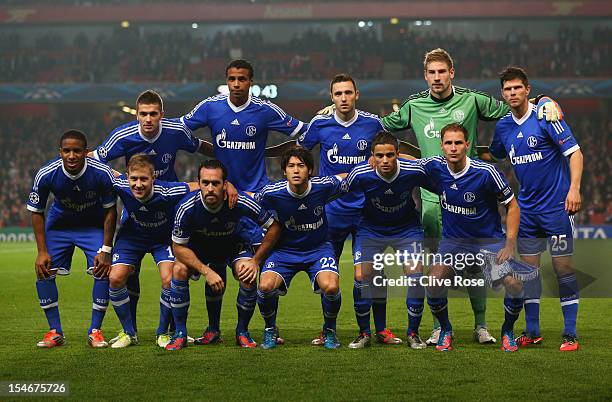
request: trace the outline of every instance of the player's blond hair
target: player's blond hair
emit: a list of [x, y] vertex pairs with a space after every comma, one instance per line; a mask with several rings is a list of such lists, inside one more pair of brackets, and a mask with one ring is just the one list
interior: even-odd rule
[[149, 156], [145, 154], [135, 154], [129, 159], [127, 167], [128, 168], [128, 172], [132, 170], [144, 168], [145, 169], [150, 169], [152, 177], [154, 174], [154, 165]]
[[430, 51], [425, 54], [423, 63], [425, 71], [427, 69], [427, 65], [432, 62], [442, 62], [446, 63], [450, 71], [450, 69], [454, 68], [454, 63], [452, 58], [449, 53], [445, 50], [441, 48], [437, 48]]

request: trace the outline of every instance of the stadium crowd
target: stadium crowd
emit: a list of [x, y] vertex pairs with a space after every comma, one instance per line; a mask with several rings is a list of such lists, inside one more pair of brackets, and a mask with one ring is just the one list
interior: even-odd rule
[[[157, 30], [151, 29], [115, 29], [112, 34], [93, 37], [80, 33], [67, 40], [56, 31], [50, 31], [28, 42], [17, 32], [0, 32], [0, 82], [75, 82], [158, 81], [180, 82], [223, 79], [223, 67], [228, 59], [245, 58], [254, 62], [258, 70], [258, 79], [324, 79], [340, 71], [345, 71], [363, 79], [422, 78], [422, 69], [412, 55], [423, 54], [434, 42], [447, 49], [458, 59], [462, 78], [490, 78], [508, 64], [524, 65], [532, 77], [595, 77], [609, 75], [612, 65], [610, 54], [610, 28], [601, 26], [586, 34], [579, 26], [564, 26], [559, 27], [555, 40], [534, 39], [525, 31], [510, 30], [501, 40], [485, 40], [478, 37], [468, 38], [461, 34], [443, 34], [436, 30], [421, 31], [405, 27], [378, 32], [374, 29], [340, 28], [332, 35], [322, 30], [310, 29], [278, 43], [266, 42], [258, 29], [246, 29], [205, 36], [192, 29]], [[534, 52], [541, 54], [539, 58], [527, 57]]]
[[[5, 189], [0, 195], [0, 227], [17, 226], [30, 226], [30, 214], [24, 207], [24, 203], [30, 190], [32, 178], [40, 166], [57, 155], [56, 141], [60, 133], [71, 127], [80, 129], [86, 133], [92, 148], [100, 144], [112, 129], [130, 120], [131, 116], [124, 114], [109, 114], [100, 119], [80, 118], [66, 112], [50, 118], [2, 117], [3, 123], [0, 127], [0, 186]], [[584, 116], [572, 115], [569, 123], [578, 137], [585, 159], [582, 187], [583, 209], [577, 215], [576, 222], [582, 224], [612, 224], [612, 177], [609, 173], [612, 169], [612, 118], [607, 113]], [[190, 179], [195, 177], [196, 156], [180, 152], [175, 166], [180, 179]], [[279, 178], [282, 176], [276, 160], [270, 159], [267, 165], [271, 177]], [[492, 126], [486, 126], [480, 136], [484, 145], [489, 142], [492, 135]], [[503, 169], [516, 188], [516, 182], [513, 178], [511, 166], [505, 162]], [[282, 142], [283, 136], [271, 136], [271, 142]], [[117, 161], [113, 166], [120, 170], [124, 168], [123, 161]], [[198, 136], [206, 140], [211, 139], [199, 131]]]

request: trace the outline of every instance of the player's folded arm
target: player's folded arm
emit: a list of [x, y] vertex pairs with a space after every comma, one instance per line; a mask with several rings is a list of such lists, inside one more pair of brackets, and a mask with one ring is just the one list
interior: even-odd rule
[[581, 181], [583, 169], [583, 155], [578, 145], [575, 146], [567, 150], [569, 151], [573, 150], [574, 151], [568, 154], [570, 175], [570, 186], [565, 202], [565, 210], [571, 215], [577, 213], [582, 207], [580, 191]]
[[494, 155], [490, 152], [489, 146], [481, 145], [476, 146], [476, 148], [478, 156], [478, 158], [483, 161], [495, 163], [497, 160]]
[[381, 122], [385, 130], [392, 131], [398, 131], [410, 128], [411, 113], [409, 101], [407, 99], [397, 111], [394, 111], [382, 117], [381, 118]]
[[226, 193], [226, 194], [228, 201], [228, 205], [230, 209], [233, 209], [237, 202], [238, 201], [239, 193], [235, 186], [231, 182], [227, 180]]
[[173, 242], [172, 247], [176, 260], [177, 260], [185, 265], [189, 268], [197, 271], [204, 275], [208, 274], [207, 273], [207, 266], [200, 261], [197, 257], [195, 253], [187, 245], [190, 239], [181, 238], [177, 238], [174, 234], [172, 237]]
[[212, 143], [205, 141], [200, 139], [200, 145], [197, 151], [198, 152], [203, 155], [209, 157], [214, 157], [214, 149]]
[[267, 229], [266, 233], [261, 243], [252, 259], [261, 267], [262, 264], [268, 256], [272, 250], [279, 239], [282, 232], [281, 227], [277, 220], [271, 217], [262, 227]]
[[114, 236], [116, 227], [117, 216], [117, 212], [116, 201], [104, 206], [105, 211], [104, 216], [104, 242], [106, 246], [112, 244], [112, 240]]
[[416, 159], [421, 158], [421, 151], [419, 147], [412, 144], [408, 142], [400, 140], [399, 143], [399, 147], [400, 157], [402, 157], [406, 159]]
[[345, 180], [350, 173], [339, 173], [332, 177], [334, 177], [337, 183], [334, 189], [328, 198], [326, 202], [330, 202], [337, 199], [341, 197], [350, 191], [350, 184]]
[[[33, 230], [35, 237], [37, 245], [38, 252], [47, 252], [45, 230], [45, 220], [44, 211], [32, 211], [31, 215], [31, 219]], [[30, 209], [30, 206], [27, 207]]]
[[280, 157], [289, 149], [299, 143], [295, 140], [291, 140], [274, 146], [267, 147], [265, 150], [265, 157]]

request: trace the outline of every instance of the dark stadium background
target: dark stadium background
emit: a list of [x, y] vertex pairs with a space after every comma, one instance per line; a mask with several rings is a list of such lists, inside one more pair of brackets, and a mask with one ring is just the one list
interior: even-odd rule
[[[57, 154], [57, 139], [66, 128], [79, 128], [87, 134], [92, 147], [98, 145], [113, 128], [134, 118], [132, 108], [138, 92], [151, 87], [159, 91], [165, 100], [166, 117], [177, 117], [188, 112], [200, 100], [217, 93], [224, 80], [225, 65], [233, 58], [245, 58], [255, 65], [255, 81], [263, 98], [269, 97], [294, 116], [308, 122], [319, 108], [328, 104], [328, 82], [335, 73], [348, 72], [354, 76], [362, 93], [357, 108], [379, 114], [388, 113], [409, 95], [427, 87], [422, 77], [423, 52], [441, 46], [450, 52], [456, 63], [456, 84], [500, 95], [496, 73], [509, 64], [524, 66], [530, 75], [534, 93], [546, 93], [559, 101], [585, 155], [585, 169], [582, 183], [583, 207], [576, 220], [581, 225], [591, 225], [581, 234], [609, 233], [612, 222], [612, 136], [612, 112], [611, 3], [594, 0], [578, 2], [476, 1], [422, 2], [314, 1], [249, 1], [63, 0], [6, 0], [0, 2], [0, 233], [21, 232], [31, 224], [24, 205], [33, 175], [40, 165]], [[177, 170], [183, 179], [193, 179], [199, 156], [182, 153]], [[493, 123], [480, 123], [479, 142], [487, 145], [492, 135]], [[268, 160], [269, 175], [280, 178], [277, 160]], [[274, 132], [268, 142], [275, 145], [286, 138]], [[195, 134], [210, 141], [210, 133], [203, 130]], [[414, 142], [414, 136], [407, 131], [399, 135]]]

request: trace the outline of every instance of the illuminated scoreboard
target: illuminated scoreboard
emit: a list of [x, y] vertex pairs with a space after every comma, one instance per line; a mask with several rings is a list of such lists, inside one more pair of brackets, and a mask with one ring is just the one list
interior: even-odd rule
[[[255, 96], [260, 97], [271, 99], [274, 99], [278, 97], [278, 87], [274, 84], [268, 84], [263, 86], [257, 85], [251, 85], [251, 94]], [[226, 95], [230, 93], [227, 85], [219, 85], [217, 88], [218, 93]]]

